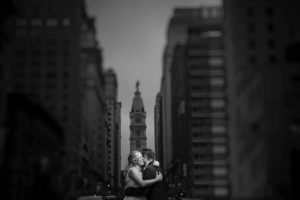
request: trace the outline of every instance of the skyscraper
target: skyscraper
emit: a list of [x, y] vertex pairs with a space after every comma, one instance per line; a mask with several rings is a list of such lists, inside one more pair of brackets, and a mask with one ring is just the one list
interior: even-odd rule
[[105, 122], [106, 106], [106, 102], [104, 88], [105, 81], [102, 63], [102, 52], [96, 39], [96, 31], [94, 18], [86, 17], [81, 26], [81, 67], [80, 71], [82, 82], [81, 86], [82, 116], [81, 120], [82, 122], [81, 147], [80, 160], [81, 164], [80, 177], [83, 179], [87, 179], [91, 183], [107, 182], [106, 173], [107, 175], [107, 153], [106, 142], [107, 138]]
[[64, 178], [64, 162], [65, 144], [65, 138], [61, 126], [40, 105], [34, 103], [24, 94], [11, 93], [7, 95], [7, 103], [6, 107], [7, 111], [6, 122], [6, 136], [4, 142], [2, 155], [3, 163], [1, 163], [0, 180], [1, 196], [6, 199], [43, 199], [47, 197], [55, 196], [59, 200], [67, 197], [65, 191], [68, 191], [68, 183]]
[[115, 152], [114, 156], [115, 162], [116, 163], [114, 171], [115, 171], [117, 179], [116, 181], [116, 185], [119, 189], [120, 188], [122, 187], [121, 172], [121, 110], [122, 104], [121, 102], [117, 102], [116, 105], [116, 114], [115, 112], [116, 118], [116, 128], [115, 133], [116, 137], [115, 144]]
[[130, 151], [135, 150], [141, 151], [144, 147], [145, 149], [147, 145], [146, 130], [146, 121], [145, 123], [146, 117], [146, 113], [144, 109], [143, 101], [141, 97], [141, 93], [139, 90], [139, 83], [137, 80], [135, 95], [133, 99], [130, 114]]
[[162, 109], [162, 97], [160, 93], [159, 92], [156, 96], [156, 101], [154, 109], [154, 132], [155, 130], [154, 134], [155, 148], [156, 158], [159, 162], [160, 160], [161, 166], [160, 166], [163, 170], [165, 169], [164, 162], [161, 162], [164, 160], [163, 145], [163, 125], [162, 120], [163, 116]]
[[300, 151], [299, 146], [300, 120], [299, 116], [300, 106], [299, 61], [300, 28], [295, 19], [299, 18], [299, 1], [285, 1], [275, 0], [261, 1], [257, 0], [253, 1], [225, 0], [224, 5], [226, 41], [226, 68], [228, 80], [229, 123], [230, 143], [231, 194], [233, 199], [299, 199], [299, 191], [295, 188], [299, 188], [299, 169]]
[[6, 99], [7, 89], [7, 82], [9, 77], [7, 75], [7, 68], [9, 67], [7, 63], [4, 58], [5, 56], [5, 52], [6, 46], [10, 44], [9, 43], [10, 40], [8, 36], [9, 35], [11, 30], [8, 30], [5, 26], [7, 20], [12, 19], [16, 11], [15, 7], [12, 1], [13, 0], [5, 0], [0, 3], [0, 10], [1, 14], [0, 21], [0, 32], [1, 36], [0, 41], [0, 111], [1, 109], [0, 118], [0, 166], [2, 166], [3, 152], [5, 138], [6, 132], [5, 127], [5, 123], [6, 109], [5, 109], [7, 102], [6, 103], [7, 97]]
[[[170, 82], [172, 130], [171, 138], [172, 148], [172, 158], [167, 171], [169, 182], [175, 184], [175, 190], [184, 190], [194, 197], [198, 197], [220, 199], [226, 199], [229, 197], [228, 164], [227, 158], [228, 154], [227, 139], [226, 85], [224, 59], [224, 53], [222, 25], [222, 13], [220, 7], [203, 7], [199, 8], [179, 8], [174, 10], [174, 15], [170, 21], [168, 32], [170, 44], [167, 45], [168, 58], [170, 62], [169, 69]], [[163, 115], [168, 114], [163, 111]]]
[[[65, 166], [62, 168], [64, 185], [69, 185], [64, 193], [67, 198], [71, 197], [75, 198], [79, 195], [84, 177], [90, 176], [93, 173], [101, 176], [105, 173], [101, 170], [101, 164], [94, 152], [84, 146], [86, 139], [82, 144], [83, 121], [88, 121], [87, 124], [91, 125], [90, 120], [99, 119], [99, 124], [105, 121], [101, 119], [105, 116], [101, 108], [101, 100], [95, 103], [96, 107], [100, 109], [99, 113], [93, 112], [85, 105], [86, 101], [85, 97], [94, 98], [97, 92], [101, 97], [102, 84], [98, 82], [101, 77], [101, 52], [96, 45], [93, 21], [86, 14], [84, 0], [45, 0], [41, 1], [33, 0], [17, 0], [12, 2], [16, 5], [16, 15], [10, 20], [6, 21], [6, 30], [13, 30], [9, 36], [10, 40], [9, 44], [5, 46], [5, 54], [3, 57], [3, 63], [5, 63], [5, 75], [8, 79], [4, 82], [7, 93], [22, 93], [30, 99], [34, 101], [33, 103], [42, 106], [50, 116], [54, 118], [62, 128], [65, 139], [64, 153], [63, 155]], [[96, 82], [95, 88], [99, 91], [94, 93], [91, 90], [87, 91], [85, 86], [92, 83], [84, 80], [87, 70], [95, 70], [99, 70], [97, 74], [93, 74]], [[99, 131], [103, 129], [104, 124], [97, 127], [94, 123], [90, 128], [96, 129], [85, 134], [89, 135], [92, 131], [95, 137], [101, 138]], [[87, 156], [83, 156], [83, 149], [89, 151]], [[99, 141], [94, 140], [93, 147], [98, 146]], [[92, 36], [89, 41], [87, 34]], [[99, 148], [97, 152], [103, 151]], [[92, 114], [87, 117], [87, 113]], [[83, 162], [84, 158], [88, 159]]]
[[25, 0], [14, 1], [18, 12], [15, 18], [9, 23], [14, 31], [11, 35], [12, 41], [7, 50], [6, 60], [9, 64], [9, 80], [8, 87], [10, 92], [25, 93], [41, 105], [61, 124], [64, 129], [66, 140], [66, 150], [67, 150], [65, 175], [69, 177], [70, 183], [70, 193], [75, 190], [75, 186], [79, 170], [79, 157], [81, 125], [80, 79], [80, 42], [81, 24], [85, 13], [83, 1], [79, 0], [72, 1], [68, 0], [47, 0], [45, 1]]
[[105, 86], [106, 106], [107, 112], [106, 116], [107, 134], [107, 142], [106, 140], [107, 146], [107, 177], [112, 187], [120, 187], [121, 183], [120, 171], [121, 169], [120, 161], [121, 157], [121, 145], [120, 141], [121, 137], [121, 120], [120, 116], [121, 112], [121, 103], [117, 101], [117, 91], [118, 87], [116, 74], [112, 68], [105, 71]]

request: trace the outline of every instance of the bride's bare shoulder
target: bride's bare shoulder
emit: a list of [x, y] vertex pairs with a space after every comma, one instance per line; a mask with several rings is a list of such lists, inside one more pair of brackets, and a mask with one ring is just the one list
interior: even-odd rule
[[135, 167], [131, 167], [128, 169], [128, 173], [138, 173], [140, 171]]

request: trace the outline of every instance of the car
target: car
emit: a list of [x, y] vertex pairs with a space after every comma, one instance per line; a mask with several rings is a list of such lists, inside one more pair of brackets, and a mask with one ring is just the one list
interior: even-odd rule
[[91, 196], [81, 196], [77, 199], [80, 200], [103, 200], [103, 197], [98, 195], [93, 195]]

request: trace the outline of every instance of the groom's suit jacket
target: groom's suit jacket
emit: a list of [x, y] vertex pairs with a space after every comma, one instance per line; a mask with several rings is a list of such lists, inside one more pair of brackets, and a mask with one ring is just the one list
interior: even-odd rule
[[[156, 183], [149, 187], [148, 186], [149, 190], [146, 195], [147, 199], [148, 200], [167, 200], [167, 190], [166, 185], [164, 179], [163, 180]], [[156, 176], [157, 171], [162, 174], [162, 170], [158, 167], [153, 165], [153, 161], [147, 165], [143, 171], [143, 179], [145, 180], [154, 179]]]

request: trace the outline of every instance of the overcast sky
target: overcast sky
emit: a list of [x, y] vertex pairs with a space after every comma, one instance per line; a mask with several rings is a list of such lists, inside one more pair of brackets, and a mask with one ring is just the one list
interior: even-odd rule
[[147, 115], [146, 122], [147, 147], [154, 149], [154, 108], [156, 95], [160, 89], [160, 82], [162, 73], [162, 56], [166, 38], [165, 38], [168, 22], [173, 13], [174, 7], [198, 7], [202, 5], [218, 5], [222, 0], [86, 0], [87, 7], [89, 15], [96, 18], [97, 38], [101, 48], [103, 49], [104, 69], [111, 67], [116, 71], [118, 83], [118, 100], [122, 103], [121, 114], [121, 135], [122, 139], [121, 144], [121, 152], [122, 161], [121, 170], [125, 166], [130, 147], [129, 145], [130, 125], [129, 113], [134, 95], [136, 80], [140, 81], [140, 89]]

